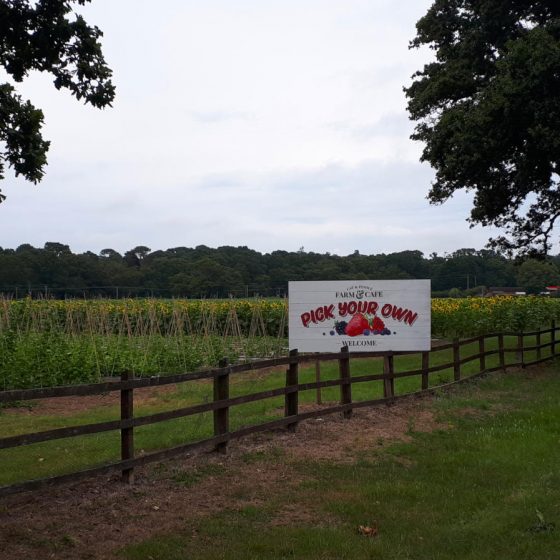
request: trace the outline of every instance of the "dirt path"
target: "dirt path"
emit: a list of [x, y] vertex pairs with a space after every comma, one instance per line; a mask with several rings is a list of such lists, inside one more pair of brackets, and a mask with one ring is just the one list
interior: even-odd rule
[[[1, 412], [11, 415], [38, 416], [53, 416], [64, 417], [71, 416], [103, 407], [120, 407], [120, 391], [113, 391], [98, 395], [79, 396], [57, 397], [23, 401], [14, 407], [5, 407]], [[150, 387], [135, 389], [135, 402], [136, 406], [154, 404], [161, 400], [162, 395], [169, 394], [177, 391], [177, 386], [174, 384], [155, 387]]]
[[250, 504], [257, 505], [280, 491], [287, 492], [303, 480], [291, 467], [291, 461], [309, 458], [340, 462], [353, 462], [360, 451], [376, 449], [389, 441], [410, 439], [407, 433], [413, 427], [415, 431], [429, 431], [439, 426], [427, 405], [428, 399], [404, 401], [390, 407], [385, 406], [355, 411], [352, 419], [345, 420], [336, 414], [301, 423], [296, 434], [283, 431], [260, 434], [231, 443], [227, 455], [208, 453], [185, 457], [137, 470], [134, 486], [123, 485], [117, 478], [100, 477], [83, 482], [34, 493], [12, 496], [0, 502], [0, 560], [46, 558], [80, 560], [113, 558], [116, 551], [124, 545], [141, 541], [156, 534], [187, 530], [195, 519], [229, 508], [239, 508]]

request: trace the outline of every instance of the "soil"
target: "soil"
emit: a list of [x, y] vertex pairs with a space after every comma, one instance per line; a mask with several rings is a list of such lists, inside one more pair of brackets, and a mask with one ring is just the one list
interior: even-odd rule
[[[62, 417], [71, 416], [93, 409], [120, 406], [120, 394], [118, 390], [98, 395], [58, 397], [39, 399], [31, 401], [23, 401], [16, 406], [2, 408], [4, 414], [34, 416], [53, 415]], [[156, 387], [148, 387], [135, 389], [135, 402], [137, 406], [155, 404], [160, 396], [177, 390], [177, 386], [173, 384]]]
[[[124, 545], [143, 541], [151, 536], [179, 531], [195, 531], [193, 521], [220, 511], [264, 503], [269, 496], [288, 493], [302, 482], [303, 476], [291, 466], [294, 460], [308, 459], [350, 463], [362, 452], [379, 448], [391, 441], [410, 439], [410, 431], [429, 431], [446, 427], [438, 423], [426, 404], [430, 397], [420, 399], [401, 401], [395, 405], [355, 410], [351, 419], [344, 419], [339, 415], [329, 415], [300, 423], [296, 433], [280, 431], [257, 434], [229, 444], [228, 454], [202, 453], [135, 470], [135, 483], [131, 485], [123, 484], [118, 477], [101, 476], [84, 481], [35, 492], [11, 496], [0, 502], [0, 559], [12, 560], [42, 558], [89, 560], [112, 558]], [[279, 510], [273, 523], [281, 525], [294, 520], [294, 509], [288, 503]], [[298, 519], [304, 521], [313, 514], [297, 508]], [[46, 403], [37, 407], [44, 412], [54, 405]]]
[[[75, 415], [93, 409], [120, 406], [120, 394], [118, 390], [97, 395], [75, 396], [46, 398], [19, 402], [13, 407], [6, 406], [1, 409], [3, 413], [12, 415], [41, 416], [55, 415], [63, 417]], [[161, 396], [173, 393], [177, 391], [178, 384], [170, 384], [160, 386], [139, 388], [134, 390], [134, 398], [135, 406], [139, 407], [160, 404]], [[257, 382], [265, 378], [271, 372], [281, 371], [277, 367], [261, 369], [257, 372], [246, 372], [243, 377], [232, 381], [231, 383], [251, 381]]]

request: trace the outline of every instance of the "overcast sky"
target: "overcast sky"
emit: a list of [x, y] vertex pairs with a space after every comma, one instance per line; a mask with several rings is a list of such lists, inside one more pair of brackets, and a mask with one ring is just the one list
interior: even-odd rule
[[51, 76], [35, 74], [17, 88], [46, 114], [45, 138], [52, 140], [46, 178], [37, 186], [13, 177], [9, 169], [1, 187], [8, 198], [0, 207], [0, 246], [14, 248], [25, 242], [39, 247], [49, 240], [69, 244], [74, 252], [112, 248], [122, 252], [139, 244], [155, 249], [183, 246], [245, 245], [262, 252], [300, 249], [345, 255], [357, 250], [365, 254], [417, 249], [427, 254], [449, 252], [464, 247], [482, 248], [492, 232], [481, 228], [470, 229], [465, 221], [470, 207], [468, 196], [459, 196], [442, 206], [432, 207], [425, 200], [434, 172], [419, 160], [422, 146], [408, 139], [413, 125], [408, 121], [403, 86], [410, 84], [410, 76], [429, 59], [429, 51], [409, 51], [408, 44], [415, 34], [415, 22], [427, 11], [430, 0], [162, 0], [95, 0], [80, 13], [104, 31], [103, 46], [106, 59], [113, 70], [118, 93], [113, 108], [98, 111], [53, 88]]

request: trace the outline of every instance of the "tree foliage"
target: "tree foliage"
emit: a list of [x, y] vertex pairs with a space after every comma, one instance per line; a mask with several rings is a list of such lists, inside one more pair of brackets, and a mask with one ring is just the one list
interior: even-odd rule
[[0, 248], [0, 292], [20, 296], [30, 293], [34, 295], [47, 293], [49, 297], [62, 297], [106, 296], [110, 297], [145, 296], [208, 298], [213, 297], [282, 296], [287, 294], [288, 280], [359, 280], [431, 278], [433, 292], [445, 297], [452, 288], [454, 295], [480, 295], [484, 286], [516, 286], [540, 293], [548, 284], [560, 284], [560, 257], [550, 257], [546, 263], [530, 259], [521, 264], [490, 250], [461, 249], [446, 255], [431, 254], [428, 259], [419, 251], [405, 251], [387, 254], [368, 255], [356, 253], [344, 256], [301, 251], [275, 251], [265, 254], [243, 247], [226, 246], [213, 248], [202, 245], [195, 248], [181, 247], [153, 251], [144, 246], [138, 246], [122, 254], [111, 248], [105, 248], [97, 255], [90, 251], [75, 255], [65, 243], [47, 242], [42, 249], [25, 244], [15, 249]]
[[412, 48], [428, 45], [435, 53], [435, 59], [414, 75], [412, 84], [406, 89], [409, 114], [417, 124], [412, 138], [425, 143], [422, 160], [430, 163], [437, 173], [428, 196], [431, 203], [444, 203], [458, 190], [465, 189], [475, 194], [469, 221], [473, 224], [492, 225], [502, 228], [505, 234], [490, 241], [490, 246], [518, 254], [546, 254], [550, 249], [554, 225], [560, 214], [559, 172], [560, 156], [560, 3], [556, 0], [435, 0], [426, 15], [417, 22], [417, 35], [411, 44]]
[[[115, 89], [111, 81], [111, 71], [106, 64], [99, 40], [103, 33], [98, 28], [89, 26], [84, 19], [73, 11], [73, 4], [83, 5], [91, 0], [0, 0], [0, 64], [13, 83], [22, 82], [31, 71], [48, 72], [54, 77], [54, 85], [57, 89], [66, 88], [77, 98], [98, 108], [109, 106], [114, 99]], [[49, 142], [43, 138], [41, 131], [44, 119], [42, 111], [17, 94], [12, 82], [0, 83], [0, 179], [4, 178], [5, 166], [13, 167], [14, 173], [36, 183], [43, 178]], [[0, 193], [0, 202], [6, 197]]]

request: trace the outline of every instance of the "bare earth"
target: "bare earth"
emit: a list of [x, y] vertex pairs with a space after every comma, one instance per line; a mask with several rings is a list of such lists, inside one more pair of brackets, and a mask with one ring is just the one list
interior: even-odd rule
[[[295, 488], [303, 479], [290, 466], [291, 460], [306, 458], [339, 462], [353, 462], [361, 451], [372, 450], [394, 440], [409, 440], [408, 431], [427, 431], [446, 427], [437, 423], [431, 411], [425, 405], [431, 398], [402, 401], [395, 405], [356, 410], [349, 421], [336, 414], [300, 423], [296, 434], [284, 431], [260, 434], [230, 443], [227, 454], [205, 453], [180, 458], [137, 470], [135, 483], [131, 486], [121, 483], [117, 477], [99, 477], [86, 481], [43, 491], [12, 496], [0, 501], [0, 559], [11, 560], [45, 558], [81, 560], [115, 558], [116, 551], [126, 544], [139, 542], [153, 535], [187, 530], [193, 520], [226, 509], [234, 509], [263, 503], [269, 495]], [[188, 487], [177, 482], [181, 473], [214, 472]], [[276, 515], [275, 524], [293, 523], [296, 511], [287, 506]], [[257, 461], [248, 459], [263, 454], [279, 457], [273, 460]], [[298, 510], [297, 515], [304, 521], [307, 512]]]
[[[27, 401], [18, 407], [4, 409], [3, 413], [15, 415], [38, 416], [48, 415], [65, 416], [71, 416], [85, 411], [102, 407], [116, 407], [120, 406], [120, 394], [117, 390], [105, 394], [82, 396], [78, 398], [74, 396], [39, 399], [32, 401]], [[135, 389], [135, 403], [138, 405], [150, 405], [157, 401], [157, 397], [167, 393], [173, 393], [176, 389], [176, 385], [169, 385], [158, 387], [150, 387]], [[33, 405], [25, 406], [28, 402], [33, 402]]]

